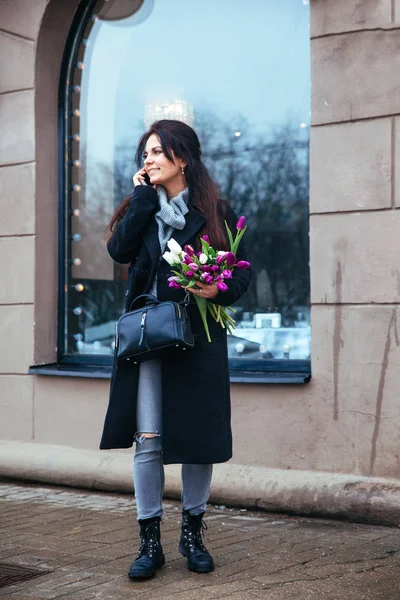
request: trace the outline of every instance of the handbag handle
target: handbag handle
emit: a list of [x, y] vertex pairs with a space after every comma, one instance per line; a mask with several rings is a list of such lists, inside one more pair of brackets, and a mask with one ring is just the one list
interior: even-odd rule
[[154, 295], [150, 294], [143, 294], [138, 296], [132, 301], [132, 302], [129, 309], [130, 311], [133, 310], [134, 305], [138, 302], [136, 301], [142, 300], [146, 298], [148, 299], [146, 303], [153, 303], [158, 305], [159, 301]]
[[[147, 298], [148, 299], [146, 303], [147, 304], [159, 304], [160, 302], [157, 297], [151, 294], [143, 294], [138, 296], [132, 301], [130, 306], [129, 311], [132, 311], [134, 306], [137, 302], [139, 300]], [[186, 307], [190, 302], [190, 294], [187, 290], [186, 293], [184, 300], [178, 302], [178, 304], [184, 304]]]

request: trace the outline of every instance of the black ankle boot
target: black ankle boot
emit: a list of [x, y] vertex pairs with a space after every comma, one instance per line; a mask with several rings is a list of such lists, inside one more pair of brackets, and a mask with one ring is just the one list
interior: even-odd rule
[[187, 558], [189, 571], [200, 573], [206, 573], [214, 570], [214, 562], [212, 557], [204, 546], [202, 538], [202, 530], [207, 528], [203, 520], [204, 512], [197, 515], [190, 515], [189, 511], [184, 510], [182, 514], [182, 530], [179, 547], [180, 553]]
[[142, 520], [139, 519], [141, 543], [137, 557], [130, 567], [128, 575], [130, 579], [147, 579], [153, 577], [158, 569], [165, 564], [165, 559], [162, 548], [160, 538], [160, 517], [156, 517]]

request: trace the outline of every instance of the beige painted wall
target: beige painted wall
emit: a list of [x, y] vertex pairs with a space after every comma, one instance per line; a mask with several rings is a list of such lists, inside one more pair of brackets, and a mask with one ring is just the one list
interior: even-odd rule
[[[400, 419], [400, 328], [398, 307], [400, 292], [399, 251], [400, 163], [399, 140], [400, 90], [396, 77], [399, 48], [400, 3], [394, 0], [312, 0], [312, 63], [311, 230], [312, 326], [312, 383], [305, 386], [231, 385], [235, 443], [234, 463], [285, 469], [317, 470], [400, 477], [398, 426]], [[63, 46], [77, 0], [49, 0], [31, 0], [2, 0], [0, 7], [0, 51], [10, 57], [0, 65], [0, 196], [4, 213], [0, 223], [1, 281], [7, 282], [0, 291], [0, 439], [53, 443], [96, 450], [108, 397], [108, 381], [26, 375], [30, 364], [55, 361], [56, 327], [57, 180], [56, 129], [57, 86]]]

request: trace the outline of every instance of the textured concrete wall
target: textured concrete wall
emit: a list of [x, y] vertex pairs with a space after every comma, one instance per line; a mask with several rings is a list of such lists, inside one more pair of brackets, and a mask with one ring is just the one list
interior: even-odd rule
[[[274, 468], [400, 477], [398, 446], [400, 329], [397, 324], [400, 281], [398, 262], [399, 195], [400, 92], [398, 80], [400, 2], [388, 0], [311, 0], [313, 119], [311, 153], [311, 203], [312, 353], [313, 380], [309, 386], [232, 385], [235, 463]], [[57, 181], [57, 88], [63, 45], [78, 0], [51, 0], [46, 8], [46, 0], [3, 0], [0, 4], [0, 53], [10, 57], [0, 65], [0, 190], [4, 217], [0, 222], [0, 253], [8, 258], [0, 268], [0, 280], [8, 282], [0, 291], [0, 438], [69, 446], [96, 450], [108, 397], [108, 381], [27, 376], [29, 364], [55, 360]]]
[[[1, 284], [0, 295], [0, 439], [35, 440], [35, 379], [28, 375], [29, 366], [36, 362], [55, 360], [56, 346], [57, 250], [57, 107], [59, 75], [65, 40], [77, 2], [57, 0], [48, 5], [48, 0], [3, 0], [0, 4], [0, 55], [7, 58], [0, 63], [0, 200], [2, 208], [0, 223], [0, 278]], [[56, 396], [57, 381], [53, 389]]]
[[0, 303], [0, 437], [24, 440], [32, 440], [33, 414], [33, 380], [26, 373], [33, 360], [34, 327], [35, 213], [34, 209], [35, 189], [34, 67], [35, 43], [47, 0], [3, 0], [0, 4], [0, 55], [7, 58], [0, 62], [0, 200], [2, 208], [2, 217], [0, 221], [0, 254], [1, 258], [0, 277], [1, 282]]
[[[318, 425], [321, 437], [325, 438], [326, 452], [321, 454], [320, 459], [342, 467], [353, 472], [399, 476], [398, 426], [400, 414], [400, 341], [398, 329], [400, 290], [398, 184], [399, 139], [400, 79], [392, 74], [398, 71], [400, 51], [400, 4], [394, 0], [366, 0], [359, 2], [344, 0], [312, 0], [312, 136], [311, 157], [311, 255], [313, 347], [314, 383], [318, 375], [325, 378], [318, 413], [326, 403], [326, 411]], [[335, 447], [335, 440], [341, 440], [342, 446]]]

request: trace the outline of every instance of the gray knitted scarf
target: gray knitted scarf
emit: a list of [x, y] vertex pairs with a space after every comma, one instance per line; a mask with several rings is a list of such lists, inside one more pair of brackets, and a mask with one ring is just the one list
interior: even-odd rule
[[163, 253], [174, 229], [182, 230], [186, 224], [185, 216], [189, 210], [187, 205], [189, 197], [189, 191], [187, 187], [175, 197], [169, 200], [168, 201], [167, 193], [164, 187], [158, 184], [157, 188], [157, 192], [160, 208], [160, 210], [156, 213], [155, 218], [158, 224], [158, 234], [161, 251]]

